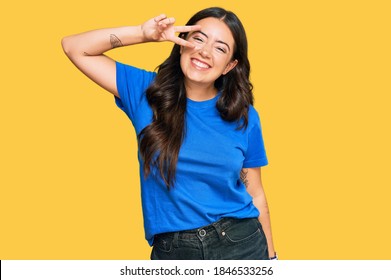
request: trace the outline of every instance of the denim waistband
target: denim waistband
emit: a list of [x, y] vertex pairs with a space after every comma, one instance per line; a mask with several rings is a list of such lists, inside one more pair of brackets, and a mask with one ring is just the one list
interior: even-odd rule
[[203, 239], [208, 237], [209, 235], [217, 233], [218, 236], [221, 237], [225, 235], [224, 230], [233, 225], [237, 223], [242, 222], [247, 220], [258, 219], [256, 218], [247, 218], [243, 219], [229, 218], [223, 218], [215, 222], [206, 226], [190, 230], [186, 230], [182, 231], [174, 232], [163, 233], [155, 235], [155, 239], [160, 237], [164, 238], [171, 237], [171, 235], [173, 239]]

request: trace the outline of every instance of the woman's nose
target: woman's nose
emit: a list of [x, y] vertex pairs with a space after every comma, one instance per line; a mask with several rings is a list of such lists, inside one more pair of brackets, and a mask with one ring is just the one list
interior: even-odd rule
[[200, 52], [201, 56], [206, 57], [210, 57], [210, 49], [206, 44], [200, 49], [199, 54]]

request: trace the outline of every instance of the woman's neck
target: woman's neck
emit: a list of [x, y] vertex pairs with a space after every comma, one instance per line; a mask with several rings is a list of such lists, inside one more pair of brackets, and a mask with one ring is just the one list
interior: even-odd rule
[[208, 100], [214, 98], [217, 94], [218, 90], [215, 88], [213, 84], [207, 85], [207, 86], [196, 84], [189, 82], [185, 82], [186, 93], [188, 98], [194, 101], [201, 101]]

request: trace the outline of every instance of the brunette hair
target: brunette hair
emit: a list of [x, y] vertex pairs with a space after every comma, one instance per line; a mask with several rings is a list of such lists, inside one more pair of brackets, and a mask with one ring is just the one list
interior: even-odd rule
[[[143, 160], [144, 173], [146, 177], [150, 174], [152, 168], [157, 168], [168, 190], [175, 184], [176, 166], [180, 149], [185, 135], [185, 116], [187, 100], [183, 74], [180, 64], [180, 45], [174, 45], [170, 55], [158, 68], [157, 76], [146, 92], [147, 100], [153, 111], [153, 118], [151, 123], [141, 131], [138, 136], [140, 153]], [[202, 19], [210, 17], [217, 18], [223, 21], [230, 28], [235, 44], [232, 60], [236, 59], [239, 63], [225, 75], [221, 75], [215, 82], [215, 86], [221, 94], [215, 106], [224, 120], [238, 123], [238, 129], [246, 128], [248, 123], [248, 106], [253, 103], [252, 85], [249, 80], [250, 64], [248, 59], [247, 40], [243, 25], [235, 14], [218, 7], [213, 7], [197, 12], [185, 25], [194, 25]], [[181, 32], [180, 37], [185, 38], [187, 34]]]

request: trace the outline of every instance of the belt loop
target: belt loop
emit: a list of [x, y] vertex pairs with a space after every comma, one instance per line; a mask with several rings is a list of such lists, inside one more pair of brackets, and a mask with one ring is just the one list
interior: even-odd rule
[[212, 225], [215, 229], [218, 235], [220, 240], [223, 238], [222, 230], [221, 225], [220, 225], [224, 218], [222, 219], [221, 219], [218, 221], [212, 224]]
[[173, 246], [176, 248], [180, 247], [179, 246], [178, 242], [179, 236], [179, 232], [175, 232], [174, 235], [173, 242]]

